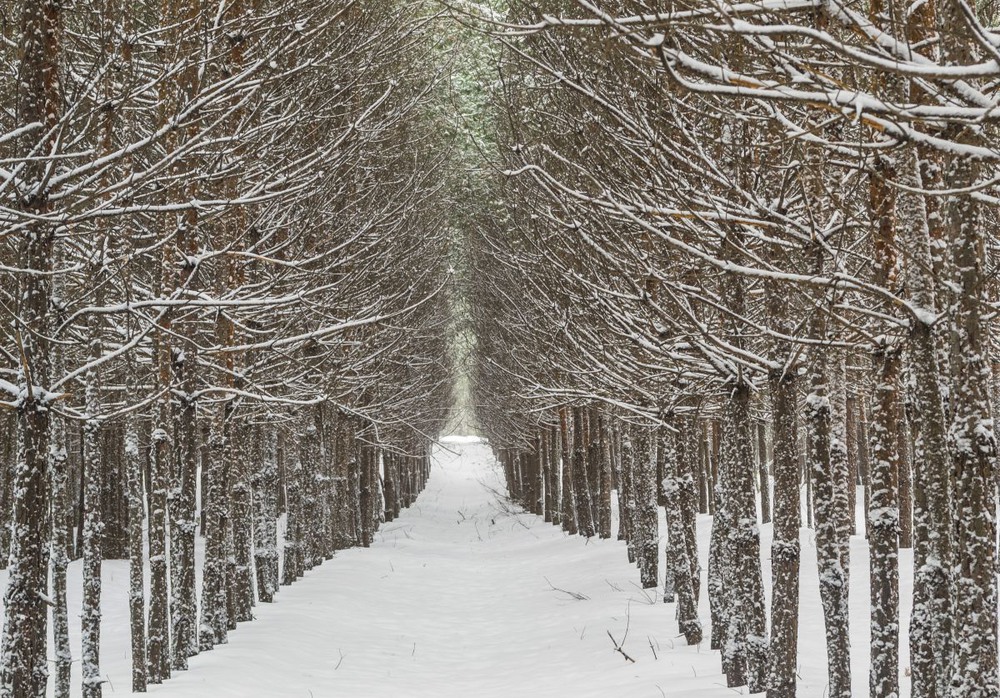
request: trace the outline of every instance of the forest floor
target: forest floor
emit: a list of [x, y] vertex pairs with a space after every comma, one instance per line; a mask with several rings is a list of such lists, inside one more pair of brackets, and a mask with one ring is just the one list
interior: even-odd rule
[[[655, 590], [642, 590], [621, 541], [573, 538], [537, 517], [512, 508], [502, 496], [502, 477], [487, 445], [456, 437], [436, 447], [431, 479], [415, 504], [398, 519], [382, 526], [371, 549], [344, 550], [290, 587], [282, 587], [274, 603], [257, 605], [253, 622], [241, 624], [225, 645], [190, 659], [190, 668], [149, 692], [166, 698], [249, 697], [447, 698], [454, 697], [606, 698], [719, 697], [746, 694], [746, 689], [726, 689], [718, 652], [708, 650], [709, 618], [703, 571], [700, 610], [707, 642], [690, 648], [678, 634], [673, 605], [661, 603]], [[825, 653], [812, 532], [803, 528], [799, 695], [808, 698], [826, 696]], [[102, 673], [106, 675], [105, 695], [128, 694], [127, 562], [108, 562], [105, 567]], [[868, 627], [867, 544], [859, 537], [852, 538], [852, 617], [855, 694], [867, 695]], [[910, 593], [909, 550], [901, 554], [903, 611], [903, 660]], [[709, 517], [699, 518], [699, 543], [703, 569], [707, 568]], [[761, 527], [765, 581], [769, 579], [770, 525]], [[71, 609], [79, 607], [79, 562], [71, 567]], [[74, 652], [78, 656], [79, 620], [72, 611]], [[903, 677], [903, 695], [909, 695], [908, 679]]]

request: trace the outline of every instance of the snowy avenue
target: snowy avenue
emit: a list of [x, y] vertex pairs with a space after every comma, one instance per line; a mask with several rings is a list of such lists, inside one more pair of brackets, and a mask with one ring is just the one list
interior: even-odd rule
[[[660, 604], [656, 591], [642, 591], [624, 558], [623, 543], [577, 539], [504, 501], [502, 475], [487, 445], [448, 440], [435, 450], [431, 479], [415, 504], [377, 534], [371, 549], [344, 551], [277, 595], [274, 606], [261, 609], [258, 620], [239, 629], [226, 647], [192, 660], [191, 671], [173, 678], [151, 694], [168, 698], [245, 698], [249, 696], [392, 698], [507, 698], [514, 695], [538, 698], [656, 698], [660, 696], [731, 697], [713, 653], [688, 647], [676, 636], [672, 605]], [[621, 642], [635, 664], [616, 653], [608, 632]]]
[[[624, 556], [624, 543], [572, 537], [504, 500], [502, 474], [487, 445], [458, 436], [435, 448], [430, 481], [416, 503], [396, 520], [380, 529], [370, 550], [346, 550], [279, 593], [273, 606], [259, 607], [257, 621], [240, 627], [225, 647], [191, 660], [191, 671], [178, 675], [151, 693], [166, 698], [326, 697], [379, 698], [506, 698], [519, 695], [534, 698], [676, 698], [725, 698], [735, 693], [725, 685], [716, 653], [686, 645], [675, 629], [674, 604], [664, 604], [656, 590], [642, 590]], [[812, 565], [804, 587], [801, 683], [802, 695], [821, 698], [826, 682], [820, 630], [821, 616]], [[109, 636], [105, 666], [114, 685], [128, 682], [125, 636]], [[111, 598], [120, 596], [113, 576], [105, 581]], [[630, 663], [616, 651], [609, 632], [635, 662]], [[108, 611], [123, 619], [128, 610], [121, 604]], [[858, 622], [864, 621], [865, 603], [856, 606]], [[702, 532], [707, 564], [707, 518]], [[863, 690], [865, 676], [859, 672], [858, 690]]]

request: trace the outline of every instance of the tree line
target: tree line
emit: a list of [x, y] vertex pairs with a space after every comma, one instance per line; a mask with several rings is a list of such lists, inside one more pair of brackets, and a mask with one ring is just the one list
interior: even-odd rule
[[[487, 109], [493, 125], [483, 152], [491, 171], [485, 204], [467, 238], [470, 278], [463, 288], [474, 340], [471, 371], [479, 422], [497, 451], [513, 497], [572, 533], [610, 537], [613, 491], [621, 513], [620, 532], [647, 588], [657, 586], [657, 545], [666, 544], [666, 598], [675, 599], [681, 632], [692, 645], [702, 639], [695, 523], [697, 512], [714, 514], [707, 574], [712, 646], [719, 649], [728, 684], [783, 697], [796, 695], [801, 525], [814, 528], [831, 696], [851, 695], [851, 652], [869, 653], [871, 697], [898, 696], [901, 671], [910, 672], [914, 697], [993, 696], [998, 694], [995, 413], [1000, 404], [1000, 362], [995, 349], [997, 177], [996, 82], [1000, 74], [995, 8], [990, 3], [796, 0], [707, 3], [573, 0], [511, 1], [501, 10], [452, 2], [455, 17], [475, 25], [499, 45]], [[871, 591], [870, 647], [851, 647], [848, 611], [851, 535], [868, 537]], [[914, 582], [909, 638], [900, 638], [899, 548], [913, 548]], [[759, 529], [772, 522], [771, 579], [761, 573]], [[909, 642], [910, 666], [900, 667], [899, 643]], [[657, 507], [665, 507], [667, 530], [657, 531]]]
[[[72, 663], [79, 663], [84, 696], [100, 696], [101, 565], [104, 558], [128, 558], [134, 691], [187, 668], [189, 657], [226, 641], [227, 633], [285, 585], [345, 547], [370, 544], [380, 520], [390, 520], [413, 501], [428, 476], [430, 442], [447, 420], [452, 372], [448, 204], [453, 181], [447, 110], [440, 108], [447, 76], [444, 45], [425, 2], [204, 0], [62, 2], [58, 0], [0, 1], [0, 395], [0, 517], [0, 557], [8, 572], [0, 662], [0, 696], [45, 696], [50, 673], [56, 696], [69, 696]], [[78, 658], [69, 647], [68, 565], [82, 558], [82, 647]], [[204, 566], [199, 579], [194, 543], [204, 535]]]

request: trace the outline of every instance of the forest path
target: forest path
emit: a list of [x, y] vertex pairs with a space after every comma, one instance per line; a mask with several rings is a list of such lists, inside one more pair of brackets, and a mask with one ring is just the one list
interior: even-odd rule
[[[655, 596], [636, 587], [637, 573], [627, 562], [623, 543], [570, 537], [535, 516], [511, 511], [499, 497], [502, 476], [487, 445], [456, 439], [436, 447], [430, 480], [415, 504], [398, 519], [383, 526], [371, 548], [346, 550], [279, 593], [274, 604], [257, 606], [255, 622], [243, 624], [231, 634], [229, 644], [192, 658], [189, 670], [150, 690], [155, 695], [177, 697], [334, 697], [367, 698], [476, 697], [594, 697], [732, 696], [719, 672], [719, 654], [678, 642], [672, 605], [655, 603]], [[637, 661], [630, 663], [614, 651], [609, 631], [620, 641], [629, 627], [623, 649]]]

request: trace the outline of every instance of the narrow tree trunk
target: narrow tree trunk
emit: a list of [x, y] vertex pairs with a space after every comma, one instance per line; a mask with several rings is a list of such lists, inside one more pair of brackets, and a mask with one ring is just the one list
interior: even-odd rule
[[[663, 585], [663, 603], [676, 603], [676, 582], [674, 570], [678, 563], [677, 558], [682, 557], [686, 561], [687, 546], [679, 520], [672, 521], [668, 498], [677, 499], [678, 494], [674, 491], [668, 495], [668, 487], [677, 487], [678, 484], [672, 474], [676, 472], [676, 463], [668, 463], [670, 459], [676, 460], [676, 446], [669, 433], [670, 429], [666, 425], [654, 429], [654, 438], [656, 442], [657, 505], [664, 507], [666, 528], [661, 538], [664, 545], [665, 557], [665, 571]], [[677, 550], [683, 546], [683, 551]]]
[[564, 531], [571, 535], [577, 533], [575, 508], [573, 504], [573, 456], [570, 450], [569, 427], [569, 421], [565, 407], [560, 407], [559, 412], [559, 441], [561, 450], [560, 467], [562, 474], [562, 500], [561, 504], [562, 512], [559, 516]]
[[764, 422], [758, 422], [757, 427], [758, 478], [761, 506], [761, 524], [767, 524], [772, 522], [772, 512], [770, 479], [768, 469], [768, 462], [766, 436], [766, 430]]
[[601, 451], [599, 413], [593, 408], [588, 408], [584, 410], [585, 426], [587, 430], [587, 467], [589, 488], [591, 495], [591, 519], [595, 534], [599, 536], [600, 509], [601, 495]]
[[541, 430], [536, 433], [535, 440], [535, 451], [533, 455], [533, 461], [534, 465], [533, 472], [534, 483], [533, 490], [533, 506], [532, 511], [538, 515], [543, 515], [545, 510], [545, 472], [547, 467], [546, 462], [546, 453], [544, 441]]
[[[711, 420], [708, 425], [710, 436], [708, 456], [708, 467], [707, 472], [711, 492], [715, 493], [718, 489], [719, 483], [719, 466], [721, 447], [721, 429], [718, 420]], [[714, 495], [710, 498], [709, 509], [709, 513], [714, 513], [719, 505], [719, 499]]]
[[656, 448], [653, 430], [644, 426], [636, 427], [635, 456], [633, 472], [633, 487], [635, 495], [634, 524], [635, 553], [640, 574], [640, 583], [644, 589], [656, 588], [658, 584], [658, 518], [656, 472]]
[[[930, 221], [941, 219], [929, 216], [927, 197], [902, 191], [898, 198], [899, 215], [913, 261], [908, 274], [913, 302], [925, 312], [911, 321], [906, 380], [913, 435], [913, 485], [914, 583], [909, 638], [913, 698], [944, 698], [949, 694], [950, 672], [954, 655], [952, 606], [953, 602], [952, 505], [951, 455], [947, 445], [948, 426], [942, 388], [942, 374], [934, 325], [923, 320], [936, 314], [937, 307]], [[917, 190], [924, 186], [917, 153], [913, 151], [902, 167], [901, 179]], [[925, 17], [930, 8], [922, 8], [916, 15], [929, 31], [932, 27], [932, 18]]]
[[374, 505], [375, 489], [372, 475], [375, 452], [374, 448], [370, 446], [362, 446], [359, 450], [359, 502], [361, 545], [366, 548], [370, 546], [373, 540]]
[[226, 437], [226, 408], [224, 404], [212, 405], [212, 409], [207, 463], [203, 463], [207, 488], [202, 495], [203, 520], [205, 527], [205, 554], [202, 575], [201, 621], [199, 625], [199, 646], [202, 651], [211, 650], [215, 644], [225, 642], [229, 626], [228, 609], [228, 559], [226, 541], [227, 528], [230, 519], [228, 463], [227, 452], [229, 448]]
[[900, 512], [899, 533], [899, 548], [913, 548], [912, 517], [913, 500], [912, 483], [912, 445], [908, 413], [904, 400], [900, 399], [900, 415], [897, 421], [899, 428], [897, 435], [898, 443], [897, 449], [900, 455], [898, 477], [898, 496]]
[[36, 142], [36, 134], [28, 134], [17, 141], [17, 152], [22, 156], [34, 155], [38, 162], [26, 162], [19, 174], [24, 211], [37, 220], [17, 237], [17, 265], [19, 269], [16, 303], [18, 341], [21, 359], [17, 381], [24, 394], [17, 407], [18, 452], [13, 477], [14, 505], [8, 582], [4, 597], [5, 619], [0, 650], [0, 696], [7, 698], [40, 698], [45, 695], [47, 675], [47, 626], [48, 558], [50, 508], [47, 457], [50, 440], [50, 411], [46, 392], [51, 381], [49, 360], [48, 315], [50, 308], [54, 226], [46, 220], [51, 208], [45, 181], [50, 163], [44, 159], [56, 151], [57, 125], [63, 105], [59, 75], [62, 3], [53, 0], [43, 0], [22, 4], [20, 62], [17, 84], [17, 124], [41, 123], [47, 135], [42, 143]]
[[685, 535], [687, 546], [695, 608], [696, 610], [700, 599], [701, 583], [701, 568], [699, 559], [697, 537], [697, 521], [699, 510], [699, 493], [697, 487], [697, 474], [702, 442], [700, 429], [697, 418], [682, 418], [679, 423], [682, 441], [684, 446], [678, 449], [678, 463], [681, 480], [681, 492], [680, 497]]
[[545, 493], [545, 520], [555, 524], [559, 524], [558, 492], [559, 464], [560, 452], [558, 446], [558, 436], [556, 430], [550, 426], [542, 426], [544, 436], [543, 446], [546, 450]]
[[[847, 491], [848, 503], [847, 507], [848, 511], [850, 534], [857, 535], [857, 492], [859, 451], [857, 417], [857, 399], [854, 393], [848, 390], [846, 401], [845, 421], [848, 471]], [[846, 385], [851, 386], [849, 377]]]
[[252, 608], [254, 604], [254, 573], [253, 492], [251, 484], [251, 471], [250, 454], [255, 451], [251, 448], [249, 427], [245, 426], [232, 434], [233, 453], [232, 457], [234, 482], [231, 495], [231, 534], [232, 560], [229, 566], [232, 595], [231, 611], [229, 617], [231, 630], [236, 623], [252, 620]]
[[709, 457], [708, 453], [707, 428], [701, 421], [696, 421], [694, 426], [698, 433], [698, 446], [696, 466], [696, 471], [698, 479], [698, 490], [699, 498], [698, 511], [702, 514], [714, 514], [714, 494], [711, 484], [711, 480], [708, 474], [709, 470]]
[[52, 444], [50, 448], [50, 474], [52, 493], [52, 536], [51, 573], [53, 605], [52, 613], [55, 662], [54, 694], [56, 698], [69, 698], [71, 685], [72, 652], [70, 646], [67, 595], [67, 570], [69, 562], [68, 550], [70, 543], [69, 530], [65, 524], [68, 513], [66, 432], [64, 419], [56, 415], [52, 427]]
[[947, 421], [940, 389], [937, 350], [932, 326], [916, 321], [911, 328], [909, 369], [913, 375], [908, 381], [914, 406], [914, 587], [909, 639], [912, 671], [912, 693], [915, 698], [943, 698], [947, 696], [954, 650], [953, 639], [953, 585], [951, 456], [947, 443]]
[[677, 605], [677, 618], [680, 631], [689, 645], [698, 645], [702, 639], [702, 626], [698, 617], [695, 587], [698, 581], [692, 574], [693, 566], [686, 536], [685, 507], [684, 499], [692, 494], [681, 471], [681, 462], [689, 455], [677, 447], [684, 444], [684, 436], [676, 436], [671, 430], [663, 429], [662, 446], [665, 507], [670, 540], [667, 545], [666, 566], [666, 576], [671, 578]]
[[731, 601], [728, 616], [727, 644], [726, 651], [732, 654], [730, 659], [729, 686], [748, 684], [750, 692], [761, 692], [767, 689], [767, 659], [768, 645], [760, 555], [760, 545], [753, 485], [753, 426], [750, 413], [750, 385], [738, 383], [727, 401], [727, 422], [726, 455], [720, 469], [724, 505], [730, 525], [726, 544], [727, 579], [728, 595]]
[[611, 447], [611, 435], [607, 417], [602, 413], [599, 418], [600, 460], [600, 496], [598, 510], [598, 528], [599, 538], [610, 539], [612, 534], [612, 505], [611, 492], [613, 488]]
[[272, 426], [262, 427], [261, 450], [259, 466], [254, 478], [253, 487], [254, 551], [258, 598], [261, 603], [271, 603], [279, 585], [279, 556], [277, 534], [277, 432]]
[[[50, 563], [53, 605], [52, 616], [55, 661], [54, 698], [69, 698], [71, 689], [72, 653], [70, 643], [67, 592], [67, 572], [71, 539], [70, 528], [66, 525], [70, 512], [68, 486], [69, 468], [67, 448], [67, 431], [65, 418], [55, 413], [52, 419], [48, 464], [51, 487], [52, 547]], [[56, 343], [52, 348], [52, 363], [53, 375], [62, 375], [65, 371], [64, 349]], [[53, 279], [53, 293], [56, 298], [65, 298], [64, 277], [58, 276]], [[56, 336], [56, 326], [64, 323], [66, 318], [62, 308], [58, 308], [49, 330], [50, 336]], [[4, 472], [9, 469], [10, 460], [5, 457], [3, 463]], [[5, 517], [9, 517], [9, 510], [6, 505], [0, 509]]]
[[862, 509], [864, 513], [863, 519], [863, 534], [867, 539], [869, 535], [868, 517], [867, 513], [870, 508], [870, 495], [871, 491], [870, 482], [871, 463], [869, 453], [870, 436], [869, 431], [869, 412], [866, 406], [866, 399], [857, 401], [857, 430], [858, 452], [858, 478], [863, 489], [863, 496]]
[[[952, 696], [959, 698], [982, 698], [999, 695], [998, 650], [996, 523], [997, 491], [995, 467], [996, 441], [990, 402], [990, 369], [989, 301], [986, 295], [988, 271], [985, 256], [985, 235], [976, 202], [964, 194], [946, 199], [945, 220], [950, 235], [956, 293], [952, 332], [952, 363], [955, 380], [951, 393], [952, 420], [950, 432], [955, 477], [953, 526], [956, 579], [954, 617], [961, 620], [955, 627], [956, 656], [952, 672]], [[955, 156], [947, 169], [950, 175], [948, 187], [965, 188], [977, 181], [979, 167], [963, 156]], [[966, 21], [957, 3], [944, 3], [944, 27], [964, 26]], [[968, 143], [977, 141], [971, 126], [962, 132]]]
[[[146, 692], [148, 671], [146, 653], [145, 598], [143, 573], [144, 567], [143, 531], [145, 522], [142, 464], [140, 453], [138, 424], [133, 413], [126, 416], [124, 445], [129, 507], [128, 532], [129, 560], [129, 603], [132, 664], [132, 692]], [[134, 367], [130, 367], [130, 373], [134, 371]]]
[[99, 446], [99, 423], [92, 419], [85, 427], [86, 432], [84, 457], [86, 480], [84, 499], [85, 509], [83, 571], [83, 609], [81, 615], [82, 641], [81, 659], [83, 694], [84, 698], [101, 698], [103, 683], [99, 665], [101, 618], [101, 584], [102, 552], [101, 547], [103, 524], [101, 520], [100, 491], [101, 485], [101, 452]]
[[[89, 352], [90, 366], [84, 376], [87, 420], [84, 425], [83, 462], [85, 484], [84, 491], [83, 606], [81, 616], [81, 651], [82, 691], [84, 698], [101, 698], [103, 681], [100, 674], [101, 602], [104, 527], [102, 501], [104, 458], [101, 447], [102, 436], [100, 378], [94, 364], [103, 354], [100, 315], [93, 314], [88, 318]], [[103, 284], [100, 273], [92, 273], [93, 278], [99, 289]], [[104, 252], [101, 244], [94, 252], [103, 258]], [[101, 265], [100, 260], [92, 266], [92, 271], [97, 272]], [[101, 305], [101, 294], [99, 290], [94, 303]]]
[[[303, 495], [302, 490], [303, 470], [300, 458], [300, 450], [298, 440], [294, 437], [285, 441], [286, 520], [283, 563], [281, 573], [281, 585], [289, 585], [301, 576], [301, 568], [303, 549], [302, 532], [303, 534], [302, 507]], [[373, 495], [370, 483], [367, 479], [367, 468], [365, 468], [366, 479], [362, 489], [363, 508], [371, 506], [370, 500]], [[362, 539], [366, 548], [371, 543], [366, 528]], [[365, 459], [369, 457], [366, 448]]]
[[636, 450], [636, 443], [633, 439], [634, 429], [630, 424], [622, 423], [621, 452], [621, 493], [619, 499], [620, 526], [625, 533], [625, 538], [627, 545], [627, 555], [630, 563], [635, 563], [637, 558], [636, 547], [636, 515], [637, 503], [634, 484], [635, 480]]
[[[830, 698], [848, 698], [851, 692], [848, 587], [847, 567], [845, 557], [847, 550], [844, 532], [847, 517], [840, 507], [842, 499], [846, 510], [846, 455], [834, 442], [831, 409], [830, 360], [828, 347], [818, 346], [815, 351], [810, 374], [810, 392], [806, 399], [806, 419], [814, 493], [814, 515], [820, 592], [826, 632], [829, 691]], [[825, 329], [820, 321], [814, 323], [813, 338], [824, 339]]]
[[[889, 338], [875, 348], [875, 386], [872, 401], [870, 488], [868, 516], [871, 586], [871, 658], [869, 687], [871, 698], [898, 695], [899, 599], [898, 541], [899, 520], [898, 477], [900, 461], [899, 442], [901, 410], [900, 389], [901, 368], [900, 349]], [[895, 210], [895, 190], [890, 187], [887, 180], [894, 176], [893, 162], [880, 155], [870, 179], [870, 203], [875, 224], [874, 253], [876, 281], [891, 291], [899, 292], [899, 285]], [[873, 6], [873, 15], [878, 8]]]
[[[170, 447], [170, 438], [164, 426], [157, 426], [150, 435], [152, 443], [150, 469], [149, 551], [150, 583], [147, 654], [149, 665], [149, 683], [158, 684], [170, 677], [170, 631], [168, 610], [167, 527], [167, 499]], [[158, 407], [158, 425], [168, 425], [169, 403], [163, 400]]]
[[[729, 628], [729, 603], [727, 598], [728, 590], [725, 572], [727, 565], [728, 548], [727, 543], [731, 533], [731, 526], [727, 510], [722, 505], [722, 489], [717, 485], [714, 491], [714, 512], [710, 538], [707, 577], [707, 588], [709, 599], [711, 622], [711, 634], [710, 645], [712, 650], [722, 650], [727, 644], [727, 632]], [[730, 654], [723, 652], [723, 672], [730, 675]]]
[[899, 459], [896, 435], [898, 431], [900, 361], [896, 348], [886, 348], [876, 352], [876, 385], [872, 403], [870, 497], [868, 517], [871, 581], [871, 649], [870, 694], [872, 698], [898, 695], [898, 605], [899, 601], [898, 578], [898, 530], [897, 471]]
[[770, 376], [771, 404], [773, 419], [774, 531], [771, 553], [772, 569], [771, 657], [769, 691], [769, 698], [794, 698], [796, 692], [798, 631], [799, 627], [799, 586], [801, 509], [799, 486], [799, 472], [797, 400], [797, 374], [794, 367], [782, 367], [772, 371]]
[[593, 516], [592, 499], [587, 469], [588, 433], [586, 427], [583, 407], [573, 407], [573, 468], [574, 498], [578, 531], [582, 535], [589, 538], [594, 536], [595, 530]]

